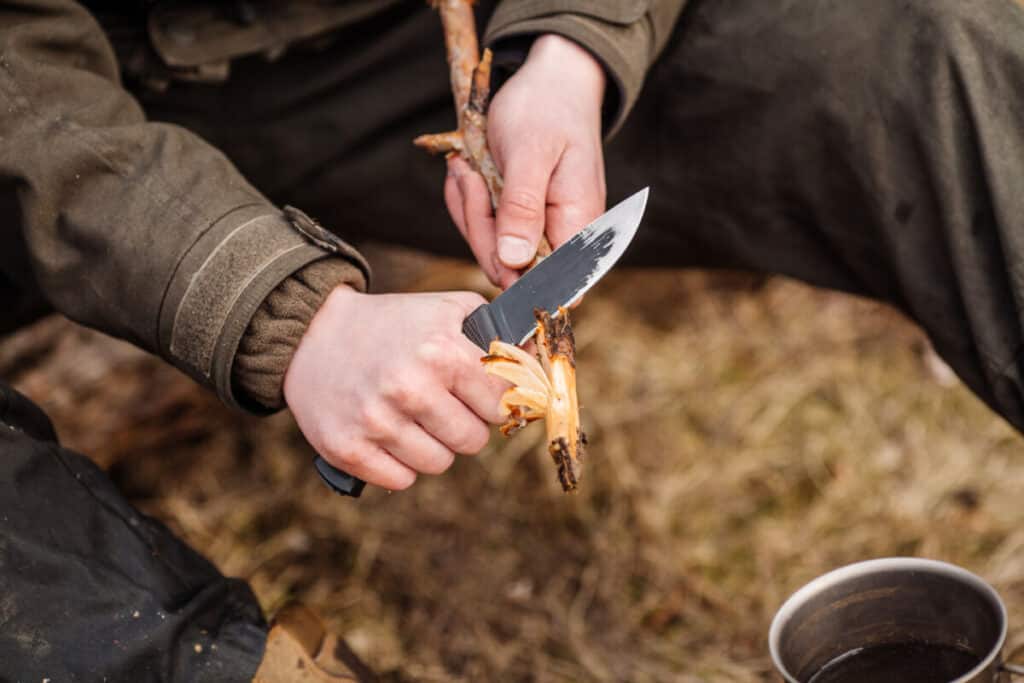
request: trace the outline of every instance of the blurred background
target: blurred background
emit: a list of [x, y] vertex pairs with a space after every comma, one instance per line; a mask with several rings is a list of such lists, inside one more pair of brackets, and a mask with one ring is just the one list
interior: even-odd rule
[[[1024, 441], [961, 386], [913, 326], [885, 306], [810, 288], [785, 279], [721, 273], [616, 270], [586, 298], [574, 315], [583, 421], [591, 441], [580, 493], [562, 494], [538, 424], [507, 441], [496, 433], [486, 452], [398, 494], [369, 488], [359, 501], [336, 496], [322, 485], [310, 465], [312, 453], [287, 413], [260, 420], [234, 413], [162, 361], [54, 316], [0, 342], [0, 373], [49, 412], [65, 445], [94, 457], [143, 511], [159, 518], [229, 574], [250, 580], [268, 616], [288, 600], [300, 599], [318, 609], [358, 652], [393, 681], [776, 681], [767, 652], [767, 629], [773, 613], [788, 595], [810, 579], [843, 564], [879, 556], [912, 555], [954, 562], [992, 582], [1009, 606], [1011, 657], [1024, 640]], [[472, 266], [369, 245], [379, 290], [471, 289], [493, 295]]]

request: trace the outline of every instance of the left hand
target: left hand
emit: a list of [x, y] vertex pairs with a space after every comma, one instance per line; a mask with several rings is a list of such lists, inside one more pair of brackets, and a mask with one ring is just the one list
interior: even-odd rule
[[488, 111], [487, 142], [505, 182], [496, 217], [492, 213], [488, 192], [482, 178], [460, 157], [451, 157], [445, 188], [445, 201], [455, 224], [468, 242], [481, 267], [493, 283], [507, 289], [533, 259], [543, 234], [555, 249], [604, 211], [606, 197], [603, 155], [601, 145], [601, 111], [605, 86], [604, 70], [594, 57], [576, 43], [557, 35], [547, 34], [536, 39], [524, 64], [495, 95]]

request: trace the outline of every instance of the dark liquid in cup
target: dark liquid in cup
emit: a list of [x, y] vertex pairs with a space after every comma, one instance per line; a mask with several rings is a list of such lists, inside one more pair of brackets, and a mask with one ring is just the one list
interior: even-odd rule
[[860, 648], [846, 653], [830, 661], [810, 679], [807, 683], [948, 683], [965, 674], [979, 664], [982, 659], [969, 652], [949, 646], [914, 643], [904, 643]]

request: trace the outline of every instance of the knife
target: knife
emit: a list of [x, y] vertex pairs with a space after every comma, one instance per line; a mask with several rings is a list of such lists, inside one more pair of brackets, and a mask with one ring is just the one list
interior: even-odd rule
[[[520, 345], [534, 333], [536, 321], [534, 310], [540, 307], [555, 315], [559, 307], [573, 303], [598, 282], [620, 258], [633, 238], [643, 216], [650, 188], [644, 188], [603, 214], [537, 264], [494, 300], [477, 308], [463, 321], [462, 332], [485, 352], [494, 339]], [[365, 485], [364, 481], [335, 468], [318, 455], [314, 460], [316, 470], [327, 485], [340, 494], [359, 498]]]

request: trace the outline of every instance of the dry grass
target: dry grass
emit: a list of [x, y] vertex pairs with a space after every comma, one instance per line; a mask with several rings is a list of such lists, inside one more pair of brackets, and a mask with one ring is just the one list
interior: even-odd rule
[[[544, 430], [536, 425], [509, 442], [496, 437], [486, 452], [399, 495], [370, 489], [358, 503], [329, 494], [311, 472], [310, 453], [286, 414], [263, 421], [232, 415], [173, 371], [126, 347], [52, 321], [35, 330], [32, 354], [16, 339], [0, 347], [0, 366], [19, 368], [17, 384], [49, 408], [66, 443], [97, 456], [141, 508], [162, 518], [228, 573], [250, 579], [268, 613], [292, 597], [317, 606], [360, 652], [399, 681], [773, 681], [765, 640], [770, 616], [786, 596], [804, 582], [839, 565], [881, 555], [919, 555], [956, 562], [995, 583], [1011, 612], [1011, 649], [1024, 642], [1024, 473], [1021, 439], [959, 385], [937, 381], [917, 331], [884, 307], [784, 281], [662, 272], [619, 272], [588, 297], [576, 318], [580, 391], [592, 447], [580, 494], [563, 495], [541, 447]], [[422, 289], [478, 285], [468, 269], [418, 260], [414, 275]], [[42, 339], [46, 362], [28, 362]]]

